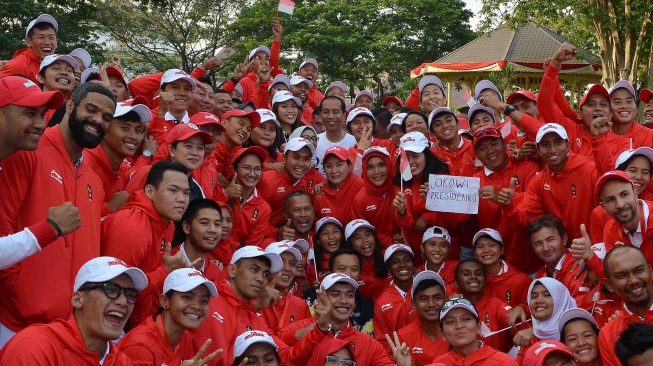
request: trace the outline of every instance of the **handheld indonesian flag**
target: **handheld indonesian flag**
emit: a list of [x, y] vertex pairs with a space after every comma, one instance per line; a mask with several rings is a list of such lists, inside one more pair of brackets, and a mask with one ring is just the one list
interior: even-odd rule
[[279, 0], [278, 11], [292, 15], [294, 10], [295, 4], [293, 0]]
[[403, 180], [407, 181], [411, 179], [412, 177], [411, 171], [407, 156], [405, 150], [402, 148], [400, 148], [400, 171], [402, 179]]

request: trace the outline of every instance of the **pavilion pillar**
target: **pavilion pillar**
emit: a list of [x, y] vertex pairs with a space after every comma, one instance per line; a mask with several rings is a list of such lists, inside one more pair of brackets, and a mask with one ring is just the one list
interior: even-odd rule
[[570, 76], [571, 89], [570, 100], [570, 104], [573, 110], [574, 109], [575, 111], [576, 103], [576, 82], [574, 77], [572, 76]]
[[449, 80], [447, 83], [447, 107], [450, 108], [451, 108], [452, 83]]

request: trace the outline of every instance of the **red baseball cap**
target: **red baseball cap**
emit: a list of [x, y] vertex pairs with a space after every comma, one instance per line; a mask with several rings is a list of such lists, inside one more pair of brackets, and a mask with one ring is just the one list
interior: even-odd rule
[[347, 161], [351, 161], [350, 158], [349, 154], [347, 150], [339, 146], [332, 146], [326, 150], [323, 158], [322, 161], [325, 161], [328, 155], [334, 155], [340, 159], [340, 160]]
[[226, 113], [222, 117], [222, 122], [232, 117], [248, 117], [251, 122], [251, 128], [253, 129], [259, 126], [261, 118], [259, 113], [255, 111], [249, 112], [249, 113], [239, 109], [233, 109]]
[[594, 84], [582, 98], [579, 104], [579, 108], [583, 106], [585, 103], [587, 98], [591, 95], [598, 93], [604, 96], [610, 101], [610, 95], [608, 91], [603, 85], [599, 84]]
[[529, 90], [521, 90], [519, 91], [511, 94], [506, 100], [506, 104], [511, 104], [514, 99], [520, 97], [526, 98], [532, 101], [538, 102], [537, 101], [537, 97]]
[[600, 202], [599, 193], [603, 185], [609, 181], [616, 179], [624, 181], [630, 183], [634, 190], [634, 185], [632, 179], [623, 171], [615, 170], [607, 172], [600, 177], [597, 182], [595, 188], [595, 196], [598, 202]]
[[226, 129], [221, 123], [219, 117], [218, 117], [212, 113], [208, 112], [198, 112], [190, 118], [189, 122], [197, 126], [207, 125], [211, 124], [217, 126], [224, 132]]
[[650, 99], [653, 95], [653, 90], [647, 88], [643, 88], [639, 95], [640, 100], [644, 102], [644, 103], [648, 103]]
[[542, 366], [544, 363], [546, 358], [549, 354], [556, 353], [560, 353], [568, 356], [574, 359], [573, 353], [563, 344], [557, 341], [547, 340], [545, 341], [541, 341], [529, 347], [524, 356], [523, 364], [531, 366]]
[[395, 101], [396, 102], [402, 107], [404, 107], [404, 102], [399, 98], [395, 96], [386, 96], [382, 101], [382, 103], [380, 104], [384, 105], [389, 102], [391, 101]]
[[[105, 68], [108, 77], [109, 76], [113, 76], [119, 78], [122, 83], [127, 87], [128, 85], [124, 77], [120, 71], [119, 70], [119, 69], [113, 66], [109, 66]], [[149, 104], [144, 104], [146, 105], [150, 104], [148, 103]]]
[[187, 140], [196, 135], [201, 137], [205, 144], [211, 144], [213, 140], [212, 136], [206, 132], [201, 131], [195, 124], [191, 123], [181, 123], [174, 127], [170, 132], [168, 136], [166, 141], [169, 145], [177, 141], [183, 141]]
[[14, 105], [26, 107], [30, 107], [45, 106], [49, 109], [56, 109], [62, 106], [64, 102], [64, 96], [60, 91], [44, 92], [32, 81], [22, 77], [14, 76], [0, 77], [0, 107], [4, 107], [8, 105]]
[[241, 149], [236, 153], [231, 161], [233, 162], [242, 156], [246, 154], [254, 154], [260, 157], [261, 161], [264, 163], [268, 156], [268, 154], [262, 147], [256, 146], [252, 146], [250, 147]]
[[476, 147], [477, 143], [484, 138], [503, 138], [500, 131], [494, 126], [485, 126], [478, 128], [475, 132], [473, 136], [473, 147]]

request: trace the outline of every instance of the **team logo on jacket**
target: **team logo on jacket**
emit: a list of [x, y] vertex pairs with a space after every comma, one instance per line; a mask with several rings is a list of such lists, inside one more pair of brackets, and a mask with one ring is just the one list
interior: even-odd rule
[[165, 246], [165, 238], [162, 238], [160, 250], [160, 252], [164, 252]]
[[252, 331], [252, 327], [248, 325], [246, 327], [247, 332], [248, 331]]
[[219, 314], [218, 312], [214, 312], [212, 316], [216, 319], [222, 323], [224, 323], [224, 317]]
[[366, 207], [366, 211], [367, 211], [370, 212], [368, 211], [376, 210], [376, 206], [375, 205], [371, 205]]
[[572, 197], [576, 197], [576, 188], [575, 184], [572, 184], [571, 188], [572, 196]]
[[163, 128], [166, 133], [168, 130], [167, 126], [164, 125]]
[[313, 184], [313, 180], [311, 178], [308, 183], [308, 187], [311, 188], [312, 188]]
[[60, 174], [55, 170], [52, 170], [50, 174], [53, 179], [54, 179], [61, 184], [62, 184], [62, 178]]
[[214, 180], [213, 175], [211, 175], [210, 184], [212, 187], [214, 184]]
[[285, 191], [285, 187], [278, 187], [278, 188], [277, 192], [280, 193], [286, 192]]
[[486, 324], [490, 324], [489, 312], [488, 314], [486, 311], [485, 316], [485, 318]]
[[330, 208], [322, 208], [321, 210], [321, 214], [331, 214], [332, 212]]
[[88, 185], [87, 186], [87, 190], [89, 201], [92, 201], [93, 196], [92, 195], [92, 188], [90, 184]]
[[293, 315], [290, 315], [290, 321], [291, 323], [295, 321], [295, 319]]
[[419, 347], [414, 347], [411, 349], [411, 353], [418, 354], [423, 354], [423, 349]]
[[515, 181], [515, 186], [519, 186], [520, 184], [519, 177], [516, 175], [513, 177]]
[[543, 187], [544, 190], [549, 190], [550, 192], [551, 188], [550, 187], [546, 182]]
[[257, 219], [259, 212], [259, 210], [257, 209], [255, 209], [252, 216], [252, 219]]
[[390, 309], [393, 307], [392, 304], [388, 303], [390, 304], [385, 304], [381, 306], [381, 310], [382, 312]]
[[581, 148], [582, 142], [580, 138], [578, 138], [577, 137], [576, 142], [579, 148], [580, 146]]
[[509, 302], [511, 301], [511, 291], [509, 290], [507, 291], [506, 292], [506, 301]]

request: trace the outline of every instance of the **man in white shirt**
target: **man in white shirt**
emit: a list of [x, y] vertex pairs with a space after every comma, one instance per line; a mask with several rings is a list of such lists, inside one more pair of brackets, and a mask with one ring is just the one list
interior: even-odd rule
[[321, 103], [321, 117], [326, 131], [318, 135], [319, 140], [316, 150], [316, 156], [318, 160], [318, 170], [324, 175], [324, 169], [321, 163], [324, 156], [325, 151], [332, 146], [339, 146], [345, 149], [348, 149], [357, 144], [355, 138], [351, 135], [343, 131], [341, 127], [345, 119], [345, 110], [346, 106], [343, 100], [334, 96], [328, 96], [323, 99]]

